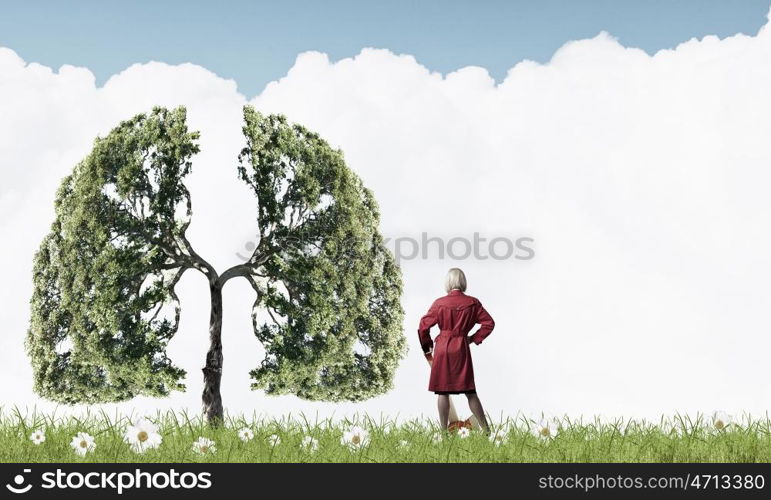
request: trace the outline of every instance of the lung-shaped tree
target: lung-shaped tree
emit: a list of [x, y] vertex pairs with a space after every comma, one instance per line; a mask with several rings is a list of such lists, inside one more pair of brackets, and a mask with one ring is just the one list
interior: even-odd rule
[[219, 274], [192, 246], [185, 235], [193, 214], [190, 194], [183, 181], [191, 170], [191, 159], [198, 151], [198, 132], [188, 132], [184, 107], [169, 110], [159, 107], [123, 122], [103, 138], [97, 138], [90, 154], [62, 182], [55, 200], [55, 221], [34, 257], [34, 287], [26, 346], [32, 362], [36, 392], [46, 398], [67, 403], [124, 401], [139, 395], [165, 396], [174, 390], [184, 390], [185, 371], [174, 365], [165, 352], [178, 327], [181, 307], [174, 288], [184, 271], [195, 268], [207, 277], [211, 295], [210, 342], [204, 369], [203, 410], [212, 424], [223, 418], [220, 384], [222, 373], [222, 287], [232, 278], [246, 278], [256, 293], [252, 314], [255, 334], [265, 348], [265, 358], [251, 373], [253, 389], [263, 389], [269, 394], [293, 394], [309, 400], [359, 401], [390, 390], [394, 372], [407, 350], [402, 328], [401, 275], [379, 232], [379, 211], [372, 193], [346, 165], [341, 150], [331, 148], [319, 135], [278, 115], [264, 115], [247, 105], [244, 110], [246, 144], [239, 156], [238, 175], [255, 192], [259, 240], [248, 260]]

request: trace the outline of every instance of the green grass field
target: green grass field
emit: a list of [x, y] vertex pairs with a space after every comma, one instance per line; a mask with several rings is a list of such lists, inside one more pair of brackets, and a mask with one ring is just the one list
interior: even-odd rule
[[[1, 462], [390, 462], [771, 462], [771, 422], [768, 418], [733, 421], [727, 416], [719, 418], [728, 422], [724, 428], [710, 416], [662, 418], [658, 423], [620, 420], [615, 422], [573, 421], [567, 417], [545, 421], [524, 418], [493, 421], [493, 436], [497, 436], [496, 443], [480, 431], [472, 430], [467, 437], [456, 433], [440, 433], [436, 424], [427, 419], [402, 422], [376, 421], [365, 416], [355, 420], [311, 421], [302, 416], [277, 419], [227, 418], [223, 427], [210, 428], [200, 418], [175, 413], [157, 414], [135, 428], [128, 417], [112, 418], [104, 414], [91, 414], [83, 418], [28, 415], [13, 410], [0, 412]], [[35, 431], [42, 431], [43, 439], [37, 434], [37, 444], [30, 438]], [[74, 437], [82, 431], [90, 436]]]

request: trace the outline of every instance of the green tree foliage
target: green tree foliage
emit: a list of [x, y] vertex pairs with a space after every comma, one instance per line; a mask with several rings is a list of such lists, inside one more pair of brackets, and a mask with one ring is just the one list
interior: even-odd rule
[[103, 138], [96, 138], [92, 152], [62, 182], [55, 201], [56, 217], [34, 258], [34, 288], [26, 346], [33, 365], [36, 392], [46, 398], [67, 403], [123, 401], [139, 395], [165, 396], [174, 390], [184, 390], [185, 371], [173, 365], [165, 351], [178, 328], [181, 307], [173, 288], [187, 269], [197, 269], [208, 278], [212, 299], [209, 350], [204, 371], [203, 407], [210, 420], [223, 417], [219, 387], [222, 367], [222, 287], [233, 277], [247, 278], [256, 293], [253, 312], [254, 333], [267, 350], [265, 360], [251, 372], [254, 389], [263, 389], [269, 394], [294, 394], [310, 400], [361, 400], [390, 390], [394, 372], [407, 350], [402, 330], [401, 275], [378, 230], [379, 212], [373, 194], [345, 164], [342, 151], [332, 148], [316, 134], [280, 115], [263, 115], [248, 105], [244, 109], [246, 146], [239, 156], [238, 174], [256, 195], [259, 241], [249, 260], [220, 274], [193, 249], [185, 234], [192, 218], [192, 203], [183, 179], [191, 172], [191, 159], [198, 151], [198, 132], [188, 132], [184, 107], [169, 110], [159, 107], [123, 122]]
[[239, 176], [253, 189], [257, 199], [260, 240], [250, 262], [260, 262], [266, 285], [255, 311], [261, 306], [269, 309], [271, 321], [259, 325], [255, 316], [255, 332], [268, 353], [261, 366], [251, 372], [254, 387], [278, 394], [292, 393], [307, 399], [330, 400], [360, 400], [390, 390], [395, 367], [406, 350], [402, 333], [401, 278], [399, 271], [378, 230], [379, 212], [373, 194], [345, 164], [342, 152], [332, 149], [316, 134], [298, 125], [289, 125], [283, 116], [263, 116], [252, 108], [246, 108], [244, 133], [247, 143], [240, 156]]

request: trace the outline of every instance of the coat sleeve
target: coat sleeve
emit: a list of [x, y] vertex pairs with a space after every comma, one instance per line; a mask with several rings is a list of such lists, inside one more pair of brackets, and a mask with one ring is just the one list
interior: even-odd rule
[[435, 302], [433, 303], [426, 314], [421, 318], [418, 329], [418, 335], [421, 346], [424, 353], [427, 353], [431, 351], [433, 347], [433, 341], [430, 335], [430, 328], [438, 323], [438, 308]]
[[477, 303], [476, 312], [475, 323], [480, 324], [480, 328], [470, 337], [471, 341], [478, 345], [492, 332], [495, 326], [495, 322], [488, 312], [484, 308], [480, 302]]

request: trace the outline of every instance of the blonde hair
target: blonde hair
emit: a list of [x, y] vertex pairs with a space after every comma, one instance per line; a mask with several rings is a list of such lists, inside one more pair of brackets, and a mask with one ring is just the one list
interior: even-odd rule
[[445, 283], [445, 289], [448, 293], [455, 288], [459, 289], [465, 293], [467, 286], [467, 282], [466, 277], [464, 273], [461, 269], [457, 268], [450, 268], [446, 276]]

